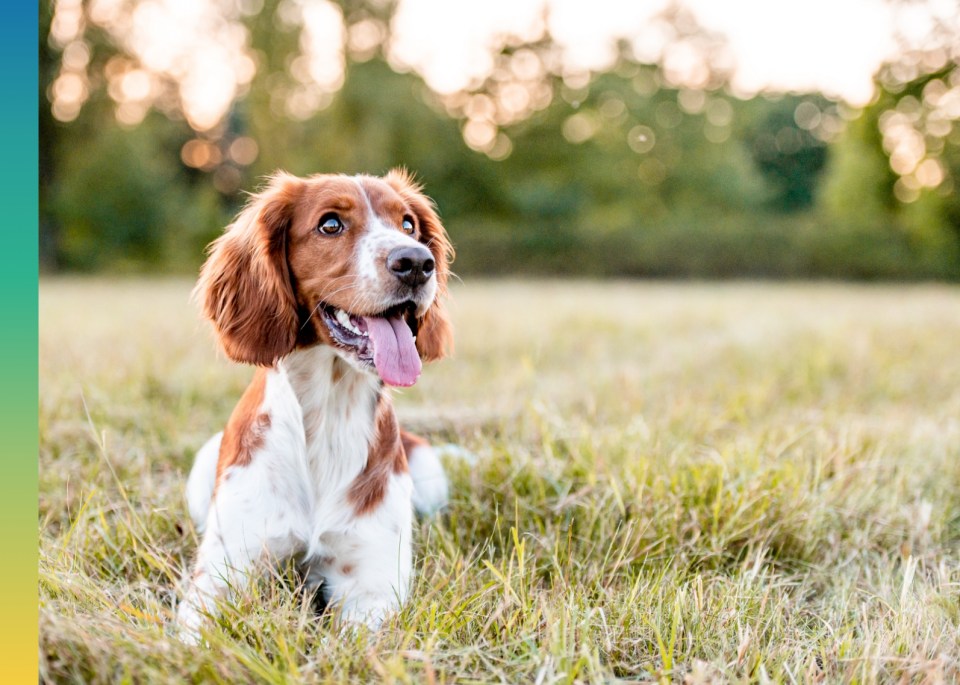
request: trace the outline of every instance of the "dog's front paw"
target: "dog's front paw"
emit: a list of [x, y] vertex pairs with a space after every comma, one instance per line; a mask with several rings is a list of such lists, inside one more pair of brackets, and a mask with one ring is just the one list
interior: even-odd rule
[[173, 629], [173, 635], [181, 642], [187, 645], [196, 646], [202, 644], [202, 637], [200, 631], [200, 627], [202, 620], [196, 620], [192, 617], [184, 617], [184, 612], [178, 612], [178, 617]]
[[207, 615], [197, 603], [185, 598], [178, 607], [176, 619], [173, 629], [173, 633], [176, 638], [185, 644], [192, 645], [200, 645], [203, 641], [201, 629], [207, 619]]
[[378, 631], [385, 621], [400, 609], [395, 595], [388, 596], [370, 595], [353, 596], [345, 600], [341, 606], [339, 614], [341, 629], [351, 630], [363, 625], [372, 632]]

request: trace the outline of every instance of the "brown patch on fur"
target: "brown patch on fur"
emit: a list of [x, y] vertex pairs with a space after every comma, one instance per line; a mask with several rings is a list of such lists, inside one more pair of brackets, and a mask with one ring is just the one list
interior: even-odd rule
[[421, 437], [403, 430], [400, 430], [400, 437], [406, 456], [409, 457], [413, 450], [419, 447], [428, 447], [429, 443], [427, 440]]
[[416, 217], [417, 225], [417, 239], [432, 252], [436, 264], [437, 294], [434, 303], [420, 320], [416, 342], [421, 358], [425, 361], [439, 360], [453, 351], [453, 336], [452, 327], [444, 302], [447, 296], [447, 284], [450, 272], [449, 267], [455, 256], [455, 252], [431, 200], [422, 193], [422, 189], [404, 169], [393, 169], [383, 178], [401, 197]]
[[399, 426], [389, 398], [385, 393], [380, 395], [376, 409], [375, 422], [375, 432], [370, 444], [366, 466], [353, 482], [348, 494], [348, 499], [353, 505], [357, 515], [365, 515], [374, 510], [384, 499], [391, 475], [407, 472], [407, 462], [400, 436]]
[[[288, 246], [288, 260], [298, 302], [315, 322], [319, 317], [318, 308], [321, 302], [335, 307], [362, 314], [365, 307], [374, 308], [377, 303], [367, 302], [367, 293], [358, 291], [355, 269], [357, 242], [364, 236], [364, 229], [370, 219], [366, 201], [354, 180], [344, 176], [316, 176], [304, 180], [304, 188], [293, 208], [294, 218], [289, 231]], [[321, 217], [334, 211], [341, 219], [346, 229], [339, 235], [328, 237], [317, 232]], [[332, 344], [326, 325], [319, 323], [313, 327], [314, 337], [303, 341], [308, 345], [317, 342]]]
[[267, 371], [259, 368], [231, 415], [223, 434], [217, 463], [216, 484], [221, 481], [227, 469], [233, 466], [245, 466], [250, 463], [254, 452], [262, 447], [264, 435], [272, 422], [269, 414], [260, 412], [264, 397]]
[[348, 563], [349, 564], [344, 564], [341, 568], [341, 574], [345, 576], [351, 575], [355, 569], [353, 565]]
[[332, 384], [338, 384], [343, 379], [346, 369], [345, 367], [346, 363], [338, 357], [335, 357], [332, 364]]

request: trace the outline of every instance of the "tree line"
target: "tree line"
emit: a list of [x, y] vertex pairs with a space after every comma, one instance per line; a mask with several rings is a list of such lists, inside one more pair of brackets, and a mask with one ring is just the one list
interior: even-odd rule
[[[505, 41], [496, 55], [496, 70], [465, 92], [441, 97], [415, 73], [397, 71], [377, 45], [359, 54], [346, 50], [342, 85], [313, 111], [299, 117], [277, 108], [277, 97], [290, 81], [290, 55], [297, 51], [297, 33], [276, 30], [275, 2], [244, 18], [258, 61], [257, 73], [214, 131], [199, 131], [174, 107], [150, 107], [137, 122], [123, 121], [109, 80], [124, 49], [91, 20], [84, 35], [86, 101], [74, 117], [57, 116], [54, 100], [69, 48], [50, 38], [56, 7], [43, 0], [40, 27], [40, 248], [44, 271], [194, 271], [201, 261], [204, 247], [224, 227], [264, 176], [280, 168], [298, 174], [333, 172], [378, 174], [401, 164], [417, 174], [438, 206], [458, 251], [457, 273], [583, 276], [960, 279], [960, 203], [953, 185], [960, 171], [960, 78], [953, 58], [887, 65], [877, 78], [877, 98], [859, 110], [817, 94], [763, 94], [746, 99], [732, 95], [723, 72], [696, 89], [672, 82], [660, 64], [644, 63], [622, 45], [617, 62], [606, 72], [574, 76], [547, 67], [554, 47], [548, 35], [534, 42]], [[341, 4], [345, 25], [387, 25], [391, 6], [358, 2]]]

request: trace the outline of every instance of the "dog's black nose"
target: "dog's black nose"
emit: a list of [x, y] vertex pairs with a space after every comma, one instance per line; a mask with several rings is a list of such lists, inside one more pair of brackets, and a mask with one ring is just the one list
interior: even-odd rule
[[403, 283], [412, 287], [416, 287], [425, 283], [433, 275], [435, 268], [435, 262], [430, 251], [423, 246], [407, 246], [394, 249], [388, 254], [387, 265], [390, 271]]

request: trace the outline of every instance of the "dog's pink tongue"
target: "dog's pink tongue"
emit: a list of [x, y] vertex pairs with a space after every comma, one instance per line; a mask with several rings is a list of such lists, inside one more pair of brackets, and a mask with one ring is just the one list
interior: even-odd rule
[[381, 379], [389, 385], [406, 387], [414, 384], [420, 375], [422, 366], [410, 328], [399, 315], [391, 318], [377, 317], [364, 317], [368, 334], [374, 345], [374, 364]]

